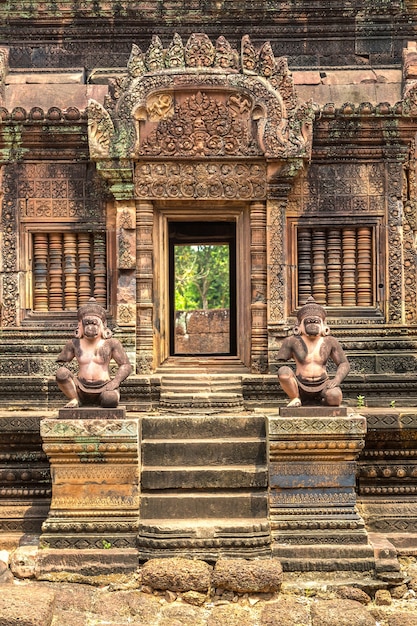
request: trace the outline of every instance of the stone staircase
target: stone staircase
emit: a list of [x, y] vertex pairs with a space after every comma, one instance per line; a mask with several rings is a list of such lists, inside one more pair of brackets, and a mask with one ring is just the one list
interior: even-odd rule
[[222, 554], [247, 558], [270, 555], [270, 530], [267, 518], [267, 480], [265, 426], [264, 416], [254, 415], [217, 415], [203, 416], [192, 415], [148, 416], [142, 419], [142, 486], [139, 537], [138, 535], [140, 559], [179, 555], [214, 560]]
[[242, 387], [242, 375], [230, 373], [225, 374], [184, 372], [182, 373], [163, 374], [161, 378], [161, 391], [159, 408], [161, 412], [180, 413], [190, 410], [201, 413], [230, 412], [242, 411], [244, 409]]

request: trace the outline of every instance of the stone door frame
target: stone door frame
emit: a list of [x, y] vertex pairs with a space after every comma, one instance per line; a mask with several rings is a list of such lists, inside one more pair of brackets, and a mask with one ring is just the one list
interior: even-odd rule
[[[176, 221], [224, 221], [236, 223], [236, 259], [237, 353], [236, 357], [209, 357], [215, 361], [236, 361], [250, 368], [250, 343], [246, 339], [251, 336], [250, 301], [250, 258], [249, 205], [244, 203], [219, 204], [207, 201], [199, 201], [198, 204], [178, 203], [155, 203], [155, 236], [154, 240], [155, 280], [154, 288], [156, 292], [154, 318], [156, 331], [155, 354], [157, 367], [176, 357], [170, 357], [169, 334], [170, 327], [169, 312], [169, 253], [168, 230], [169, 222]], [[190, 362], [194, 359], [200, 357], [185, 356], [180, 358]]]

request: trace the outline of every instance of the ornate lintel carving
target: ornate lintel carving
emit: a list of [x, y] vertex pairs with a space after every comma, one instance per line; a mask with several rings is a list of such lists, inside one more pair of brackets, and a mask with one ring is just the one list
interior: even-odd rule
[[248, 36], [243, 36], [241, 52], [234, 50], [224, 37], [219, 37], [214, 45], [204, 33], [194, 33], [184, 45], [179, 35], [175, 35], [168, 49], [164, 49], [159, 38], [155, 35], [148, 50], [144, 53], [134, 44], [124, 77], [114, 82], [104, 106], [90, 100], [88, 109], [90, 150], [93, 160], [155, 158], [264, 157], [270, 159], [309, 159], [311, 150], [312, 124], [315, 113], [313, 102], [299, 103], [285, 58], [275, 58], [268, 41], [258, 50], [252, 45]]

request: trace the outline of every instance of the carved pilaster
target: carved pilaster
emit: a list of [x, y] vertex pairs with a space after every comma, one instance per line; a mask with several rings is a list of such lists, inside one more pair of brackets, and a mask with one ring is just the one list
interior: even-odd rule
[[269, 510], [273, 543], [272, 550], [287, 570], [350, 570], [374, 570], [373, 548], [369, 545], [363, 521], [355, 509], [356, 496], [355, 491], [356, 459], [363, 447], [366, 429], [366, 418], [356, 414], [347, 415], [347, 408], [302, 407], [281, 409], [279, 418], [272, 417], [268, 419], [269, 475]]
[[133, 327], [136, 323], [136, 218], [134, 201], [116, 201], [116, 242], [118, 275], [117, 298], [117, 320], [119, 325]]
[[252, 295], [251, 304], [252, 327], [251, 348], [251, 361], [252, 371], [257, 372], [266, 372], [268, 363], [267, 356], [267, 306], [266, 297], [267, 287], [266, 244], [266, 207], [265, 203], [251, 203], [251, 291]]
[[401, 181], [403, 180], [402, 175], [402, 164], [388, 163], [388, 181], [387, 186], [390, 192], [388, 199], [388, 278], [389, 284], [388, 321], [392, 323], [404, 323], [405, 313], [405, 300], [403, 271], [404, 267], [403, 250], [403, 211]]
[[284, 256], [285, 252], [284, 237], [284, 224], [286, 204], [285, 199], [279, 200], [276, 199], [268, 201], [267, 245], [268, 249], [267, 255], [268, 275], [268, 321], [271, 323], [282, 323], [284, 319], [284, 309], [285, 295], [284, 291], [285, 279], [284, 271], [286, 266]]
[[153, 369], [153, 295], [154, 288], [153, 279], [153, 227], [154, 211], [152, 202], [139, 201], [136, 214], [136, 243], [137, 251], [136, 255], [137, 289], [136, 299], [137, 303], [137, 372], [143, 374], [151, 373]]

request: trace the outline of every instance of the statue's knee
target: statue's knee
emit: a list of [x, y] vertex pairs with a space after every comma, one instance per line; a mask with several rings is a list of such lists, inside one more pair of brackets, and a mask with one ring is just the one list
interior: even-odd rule
[[114, 408], [118, 406], [119, 398], [119, 392], [116, 390], [113, 390], [109, 391], [105, 391], [101, 394], [101, 398], [100, 403], [102, 407], [109, 408]]
[[342, 399], [342, 392], [340, 388], [339, 387], [335, 387], [335, 388], [327, 390], [324, 396], [325, 402], [328, 406], [340, 406]]
[[71, 377], [72, 377], [70, 372], [66, 367], [62, 366], [57, 370], [56, 375], [56, 381], [59, 383], [64, 383], [71, 379]]
[[279, 368], [278, 373], [278, 378], [281, 380], [290, 380], [288, 379], [294, 378], [294, 373], [292, 369], [287, 366], [283, 366]]

